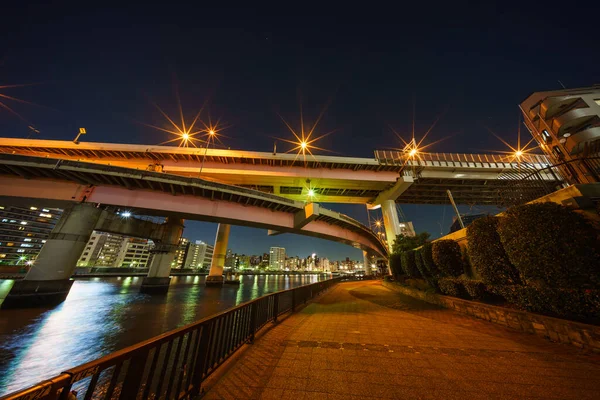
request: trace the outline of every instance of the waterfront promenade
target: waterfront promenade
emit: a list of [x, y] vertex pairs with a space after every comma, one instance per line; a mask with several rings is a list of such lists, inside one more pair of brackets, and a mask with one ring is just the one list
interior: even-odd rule
[[368, 399], [389, 398], [406, 399], [597, 399], [600, 392], [600, 356], [578, 354], [578, 349], [572, 346], [555, 344], [539, 338], [433, 306], [388, 290], [377, 281], [341, 283], [298, 312], [289, 316], [257, 337], [256, 341], [220, 369], [205, 385], [207, 392], [203, 399]]

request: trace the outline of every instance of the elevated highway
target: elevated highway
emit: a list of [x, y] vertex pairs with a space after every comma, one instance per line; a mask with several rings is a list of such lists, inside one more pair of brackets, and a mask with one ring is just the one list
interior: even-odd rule
[[0, 154], [0, 198], [5, 202], [26, 198], [59, 207], [69, 203], [91, 203], [115, 206], [128, 209], [138, 214], [163, 216], [248, 226], [311, 236], [344, 243], [384, 257], [388, 256], [386, 246], [371, 230], [359, 222], [347, 216], [321, 207], [317, 204], [309, 204], [254, 190], [218, 183], [196, 178], [115, 166], [68, 160], [57, 160], [48, 158], [7, 154]]
[[[368, 204], [379, 207], [385, 199], [403, 203], [428, 204], [447, 204], [446, 190], [451, 189], [456, 202], [462, 204], [498, 204], [498, 191], [517, 181], [532, 168], [541, 169], [550, 165], [545, 156], [524, 154], [519, 161], [503, 155], [438, 153], [420, 153], [415, 158], [398, 151], [375, 151], [373, 158], [364, 158], [329, 156], [307, 156], [306, 160], [293, 154], [278, 154], [237, 150], [186, 148], [129, 144], [73, 142], [65, 141], [0, 138], [0, 153], [26, 155], [68, 160], [76, 160], [144, 170], [157, 170], [173, 175], [195, 177], [257, 190], [291, 200], [306, 201], [311, 189], [316, 202]], [[552, 182], [561, 180], [554, 175], [545, 174], [542, 179]]]

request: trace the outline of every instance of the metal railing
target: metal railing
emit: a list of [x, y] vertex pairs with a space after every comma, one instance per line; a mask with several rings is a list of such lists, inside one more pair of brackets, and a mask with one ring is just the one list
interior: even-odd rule
[[[566, 161], [540, 169], [525, 166], [522, 172], [528, 172], [523, 176], [518, 178], [514, 178], [514, 182], [502, 188], [498, 189], [498, 204], [507, 207], [523, 204], [552, 193], [568, 184], [587, 183], [588, 179], [598, 182], [600, 182], [600, 156], [583, 157]], [[579, 169], [583, 167], [586, 172], [585, 182], [576, 172], [575, 168]], [[503, 179], [511, 179], [510, 173]]]
[[253, 342], [256, 333], [269, 322], [276, 322], [278, 317], [287, 312], [293, 312], [297, 306], [338, 283], [340, 278], [332, 279], [266, 295], [207, 318], [174, 330], [71, 369], [31, 387], [3, 396], [0, 400], [34, 399], [55, 400], [67, 400], [71, 389], [78, 392], [77, 399], [188, 399], [201, 393], [201, 383], [244, 344]]

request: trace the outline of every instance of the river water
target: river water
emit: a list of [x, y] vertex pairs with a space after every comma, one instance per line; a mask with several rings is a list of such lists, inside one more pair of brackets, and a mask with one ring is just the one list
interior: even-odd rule
[[[46, 379], [67, 369], [89, 361], [170, 330], [192, 322], [268, 293], [311, 283], [328, 277], [321, 275], [244, 275], [239, 286], [226, 285], [222, 288], [205, 288], [203, 276], [181, 276], [172, 278], [167, 295], [149, 295], [139, 293], [142, 277], [112, 277], [76, 279], [66, 301], [51, 309], [0, 310], [0, 396]], [[12, 285], [12, 281], [0, 279], [0, 299], [4, 298]]]

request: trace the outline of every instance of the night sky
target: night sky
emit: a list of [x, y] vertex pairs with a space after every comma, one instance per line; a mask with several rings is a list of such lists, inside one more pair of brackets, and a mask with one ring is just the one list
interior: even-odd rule
[[[299, 126], [299, 100], [303, 103], [305, 122], [312, 122], [329, 103], [316, 133], [335, 131], [317, 144], [340, 155], [372, 157], [375, 149], [401, 147], [393, 129], [408, 139], [416, 106], [416, 137], [420, 137], [439, 115], [443, 115], [424, 143], [450, 137], [427, 150], [443, 152], [481, 152], [506, 149], [486, 128], [490, 128], [511, 143], [517, 143], [518, 103], [532, 92], [561, 88], [559, 81], [570, 89], [600, 83], [600, 53], [596, 24], [584, 17], [595, 12], [581, 3], [571, 16], [567, 10], [510, 9], [488, 4], [464, 8], [453, 2], [444, 9], [426, 1], [423, 8], [326, 9], [296, 2], [298, 9], [272, 8], [222, 9], [166, 4], [108, 9], [96, 8], [22, 4], [3, 8], [0, 29], [0, 85], [35, 83], [31, 86], [1, 89], [0, 93], [38, 104], [33, 105], [0, 99], [19, 113], [23, 120], [0, 107], [0, 137], [27, 137], [29, 123], [41, 131], [39, 138], [72, 140], [80, 127], [87, 127], [86, 141], [157, 144], [170, 138], [168, 134], [144, 126], [136, 121], [167, 127], [167, 122], [152, 105], [154, 101], [171, 116], [177, 116], [176, 87], [189, 120], [206, 101], [208, 105], [200, 119], [220, 119], [229, 126], [221, 140], [232, 149], [272, 151], [275, 137], [292, 138], [277, 114]], [[269, 246], [286, 246], [288, 254], [305, 256], [313, 252], [334, 259], [361, 258], [360, 251], [340, 244], [288, 234], [269, 238], [263, 230], [233, 227], [229, 245], [237, 253], [256, 254], [268, 251]], [[453, 218], [450, 206], [405, 206], [403, 210], [418, 232], [427, 231], [434, 237], [447, 232]], [[216, 224], [188, 221], [185, 237], [213, 242]], [[365, 206], [327, 205], [365, 222]], [[461, 212], [495, 211], [485, 207], [461, 207]], [[286, 150], [285, 144], [278, 142], [278, 151]]]

